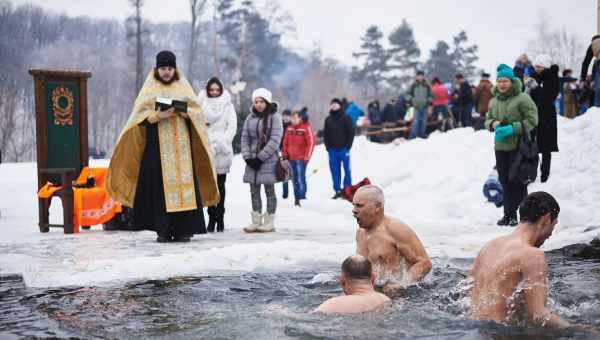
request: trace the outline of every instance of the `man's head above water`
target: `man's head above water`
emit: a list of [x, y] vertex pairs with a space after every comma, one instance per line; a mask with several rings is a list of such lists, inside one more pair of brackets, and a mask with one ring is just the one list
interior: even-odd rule
[[558, 216], [560, 211], [560, 206], [553, 196], [545, 192], [534, 192], [527, 196], [521, 204], [519, 210], [521, 224], [527, 225], [528, 228], [532, 228], [534, 236], [533, 245], [539, 247], [550, 237], [558, 220]]
[[318, 307], [315, 311], [327, 313], [359, 313], [373, 311], [385, 306], [390, 300], [388, 297], [374, 290], [374, 285], [375, 277], [370, 260], [362, 255], [356, 255], [346, 258], [342, 265], [339, 281], [345, 295], [330, 298]]
[[347, 258], [342, 264], [341, 269], [340, 283], [343, 289], [345, 294], [349, 295], [354, 293], [353, 288], [358, 285], [365, 285], [372, 286], [375, 280], [375, 276], [373, 272], [371, 262], [365, 257], [361, 255], [354, 255]]
[[385, 198], [382, 190], [378, 187], [374, 185], [367, 185], [358, 189], [354, 195], [353, 202], [353, 216], [356, 218], [360, 228], [366, 229], [370, 229], [376, 226], [384, 216]]

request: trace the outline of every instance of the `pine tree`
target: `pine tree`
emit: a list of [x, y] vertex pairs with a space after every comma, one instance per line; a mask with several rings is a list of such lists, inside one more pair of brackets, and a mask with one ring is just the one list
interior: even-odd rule
[[476, 45], [468, 45], [468, 38], [465, 31], [461, 31], [458, 35], [453, 38], [453, 50], [451, 54], [455, 67], [457, 73], [462, 73], [466, 79], [472, 79], [476, 74], [477, 68], [474, 64], [480, 58], [477, 56], [478, 46]]
[[397, 88], [406, 88], [410, 84], [419, 65], [419, 58], [421, 54], [420, 50], [414, 38], [413, 29], [404, 18], [402, 24], [394, 31], [388, 37], [391, 46], [388, 52], [391, 59], [389, 67], [392, 74], [389, 79], [390, 85]]
[[456, 73], [456, 69], [450, 49], [450, 46], [444, 41], [438, 41], [435, 48], [431, 50], [429, 58], [425, 65], [425, 70], [429, 78], [438, 77], [443, 82], [450, 82]]
[[368, 28], [365, 34], [361, 39], [361, 51], [353, 53], [353, 56], [358, 59], [364, 59], [363, 65], [359, 67], [353, 67], [351, 77], [352, 82], [365, 82], [372, 87], [376, 98], [379, 96], [382, 83], [386, 78], [385, 76], [388, 70], [388, 65], [389, 55], [382, 45], [381, 42], [383, 35], [379, 28], [373, 25]]

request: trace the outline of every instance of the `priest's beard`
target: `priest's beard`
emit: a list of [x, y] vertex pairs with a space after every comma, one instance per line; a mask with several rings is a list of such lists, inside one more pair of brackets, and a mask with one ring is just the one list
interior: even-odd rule
[[158, 69], [155, 68], [154, 73], [154, 78], [158, 81], [165, 85], [169, 85], [176, 81], [180, 80], [179, 79], [178, 73], [175, 71], [173, 75], [169, 81], [166, 81], [160, 77], [160, 75]]

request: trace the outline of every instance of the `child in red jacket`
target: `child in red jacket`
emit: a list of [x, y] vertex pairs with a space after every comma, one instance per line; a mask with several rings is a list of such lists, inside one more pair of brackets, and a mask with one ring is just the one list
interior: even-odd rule
[[296, 111], [292, 113], [291, 124], [285, 131], [283, 143], [283, 157], [288, 159], [292, 169], [294, 194], [295, 198], [295, 205], [300, 207], [300, 200], [306, 199], [307, 186], [306, 181], [306, 169], [314, 148], [314, 136], [313, 131], [309, 123], [303, 120], [300, 113]]

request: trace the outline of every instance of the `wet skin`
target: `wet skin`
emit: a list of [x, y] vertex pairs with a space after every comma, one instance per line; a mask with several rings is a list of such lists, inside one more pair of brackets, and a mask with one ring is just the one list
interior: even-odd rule
[[544, 252], [538, 249], [551, 234], [556, 223], [547, 213], [537, 225], [527, 224], [520, 224], [512, 234], [494, 239], [485, 245], [476, 259], [473, 265], [470, 276], [473, 281], [473, 288], [471, 300], [472, 317], [479, 320], [487, 320], [505, 323], [513, 323], [518, 315], [527, 313], [530, 323], [541, 326], [568, 327], [569, 323], [555, 315], [546, 307], [547, 297], [547, 266]]
[[415, 283], [423, 279], [431, 269], [431, 262], [419, 238], [409, 226], [397, 220], [385, 216], [381, 207], [371, 200], [368, 195], [359, 191], [354, 197], [353, 204], [353, 214], [357, 220], [359, 228], [356, 233], [357, 253], [366, 257], [371, 261], [376, 277], [376, 283], [383, 286], [384, 293], [392, 293], [396, 290]]

